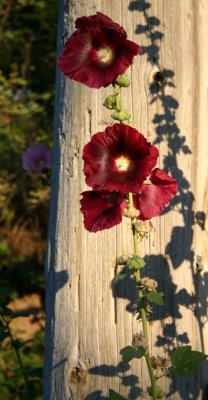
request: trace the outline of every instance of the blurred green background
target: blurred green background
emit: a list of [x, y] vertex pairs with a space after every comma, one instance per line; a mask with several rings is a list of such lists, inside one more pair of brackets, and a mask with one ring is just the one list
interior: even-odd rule
[[40, 175], [26, 173], [22, 168], [21, 156], [24, 150], [32, 143], [42, 142], [52, 148], [52, 139], [54, 100], [56, 36], [57, 8], [58, 0], [1, 0], [0, 5], [0, 396], [0, 400], [19, 399], [41, 399], [43, 354], [44, 320], [44, 258], [47, 229], [49, 194], [49, 188], [43, 185]]

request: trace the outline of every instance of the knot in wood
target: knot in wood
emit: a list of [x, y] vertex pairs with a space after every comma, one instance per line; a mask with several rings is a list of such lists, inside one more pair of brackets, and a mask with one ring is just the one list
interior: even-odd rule
[[76, 366], [71, 370], [70, 377], [70, 381], [76, 384], [84, 384], [86, 380], [87, 372], [88, 371], [84, 370], [81, 366]]

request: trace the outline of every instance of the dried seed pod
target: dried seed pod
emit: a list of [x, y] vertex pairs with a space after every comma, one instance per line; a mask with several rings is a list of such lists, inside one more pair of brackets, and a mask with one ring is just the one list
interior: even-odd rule
[[145, 347], [147, 344], [147, 338], [140, 333], [137, 332], [133, 337], [132, 342], [132, 346], [136, 347], [134, 348]]
[[166, 369], [170, 367], [170, 358], [163, 358], [163, 360], [162, 369]]
[[137, 221], [136, 225], [135, 223], [135, 228], [136, 232], [140, 234], [140, 236], [144, 237], [145, 236], [149, 234], [154, 228], [151, 222], [152, 221], [139, 221], [139, 222]]
[[157, 281], [154, 281], [156, 280], [149, 278], [151, 277], [144, 277], [142, 278], [141, 278], [139, 282], [139, 286], [142, 287], [147, 288], [149, 290], [154, 290], [156, 289], [158, 285]]
[[158, 369], [165, 370], [168, 368], [169, 368], [170, 364], [170, 359], [168, 358], [164, 358], [159, 356], [155, 357], [153, 355], [151, 362], [152, 362], [152, 366], [154, 369]]
[[140, 211], [136, 209], [133, 207], [128, 207], [122, 210], [122, 215], [129, 218], [136, 218], [140, 215]]

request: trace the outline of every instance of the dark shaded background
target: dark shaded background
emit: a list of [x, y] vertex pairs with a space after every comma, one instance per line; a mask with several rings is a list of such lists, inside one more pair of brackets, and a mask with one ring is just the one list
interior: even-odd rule
[[[44, 257], [48, 215], [49, 188], [43, 184], [40, 176], [23, 171], [21, 161], [21, 155], [28, 145], [38, 142], [42, 142], [51, 147], [54, 106], [55, 62], [57, 10], [58, 0], [1, 0], [0, 5], [0, 399], [41, 399], [41, 389], [43, 354], [43, 328], [44, 280]], [[30, 322], [36, 326], [36, 332], [34, 336], [23, 340], [20, 334], [16, 334], [14, 316], [6, 316], [5, 306], [18, 299], [25, 300], [25, 309], [32, 308], [27, 303], [35, 295], [40, 303], [29, 312], [22, 310], [27, 315], [31, 312]], [[29, 388], [25, 387], [24, 374], [18, 361], [14, 346], [18, 348], [29, 382]], [[16, 342], [12, 345], [5, 324], [10, 324]], [[27, 336], [22, 326], [23, 337]]]

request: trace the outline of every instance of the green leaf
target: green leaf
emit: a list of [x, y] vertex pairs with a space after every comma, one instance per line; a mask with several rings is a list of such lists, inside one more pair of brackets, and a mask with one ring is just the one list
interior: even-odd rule
[[142, 347], [141, 347], [137, 349], [131, 346], [124, 347], [126, 348], [121, 349], [120, 354], [122, 355], [122, 359], [123, 363], [127, 364], [130, 361], [134, 358], [136, 358], [138, 359], [145, 355], [145, 349]]
[[129, 400], [127, 399], [116, 392], [114, 390], [110, 389], [109, 390], [109, 399], [112, 400]]
[[124, 280], [127, 276], [128, 278], [129, 273], [127, 272], [120, 272], [117, 274], [116, 275], [114, 279], [114, 282], [117, 282], [119, 280]]
[[128, 259], [126, 264], [129, 270], [137, 270], [144, 267], [145, 263], [143, 259], [142, 258], [138, 256], [133, 256], [135, 257], [129, 258]]
[[164, 294], [165, 293], [161, 292], [152, 291], [146, 294], [146, 298], [151, 302], [161, 306], [165, 305], [164, 304], [164, 299], [163, 301]]
[[197, 371], [199, 364], [207, 358], [208, 356], [202, 353], [203, 352], [193, 351], [191, 350], [191, 346], [185, 346], [178, 348], [172, 353], [171, 358], [171, 363], [173, 368], [173, 372], [177, 375], [184, 377], [190, 376], [195, 374]]

